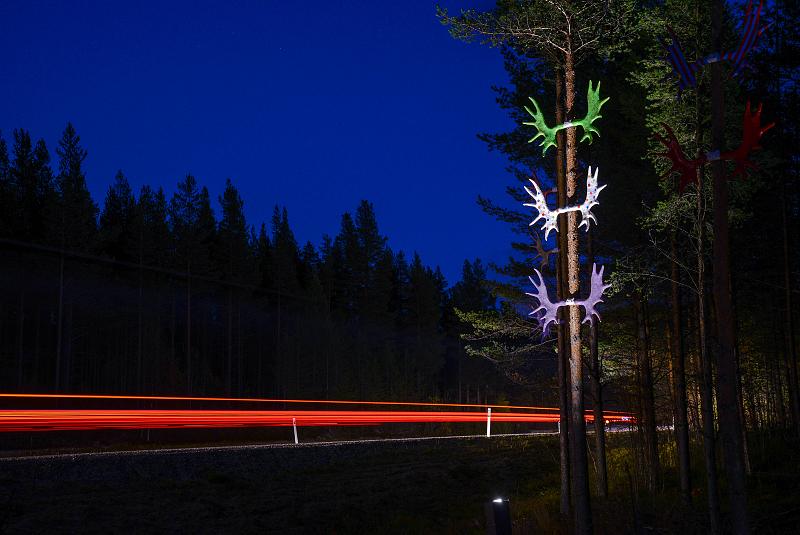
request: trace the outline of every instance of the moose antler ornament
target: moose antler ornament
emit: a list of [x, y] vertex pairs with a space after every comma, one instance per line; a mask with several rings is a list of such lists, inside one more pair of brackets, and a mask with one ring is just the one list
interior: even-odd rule
[[550, 249], [545, 249], [542, 241], [538, 234], [531, 234], [535, 242], [535, 248], [537, 255], [540, 259], [540, 265], [544, 266], [549, 267], [549, 262], [550, 256], [554, 254], [559, 252], [559, 248], [557, 247]]
[[534, 199], [534, 203], [523, 203], [524, 206], [533, 207], [538, 211], [538, 217], [531, 222], [531, 226], [541, 219], [545, 219], [542, 228], [545, 232], [545, 241], [552, 230], [558, 231], [557, 224], [558, 215], [562, 213], [581, 211], [582, 220], [578, 227], [585, 225], [588, 232], [590, 221], [598, 222], [591, 211], [593, 207], [599, 204], [597, 198], [606, 185], [598, 187], [597, 181], [599, 169], [595, 169], [594, 174], [589, 166], [586, 183], [586, 197], [583, 203], [576, 205], [550, 210], [546, 201], [545, 195], [535, 180], [529, 179], [536, 191], [531, 191], [526, 185], [524, 189]]
[[764, 133], [774, 127], [774, 122], [762, 127], [761, 122], [762, 105], [760, 103], [755, 113], [751, 113], [751, 106], [749, 101], [746, 105], [743, 117], [743, 124], [742, 141], [736, 149], [724, 152], [717, 150], [702, 153], [695, 159], [687, 158], [684, 151], [671, 128], [667, 124], [662, 124], [667, 133], [667, 138], [655, 133], [655, 138], [666, 147], [667, 151], [659, 154], [671, 160], [671, 167], [661, 178], [665, 178], [676, 172], [680, 175], [679, 192], [682, 193], [688, 184], [696, 183], [697, 179], [696, 170], [707, 162], [718, 160], [735, 161], [735, 167], [730, 178], [747, 174], [749, 170], [758, 168], [756, 164], [750, 161], [749, 157], [752, 152], [761, 148], [759, 143]]
[[[603, 283], [604, 265], [598, 270], [596, 264], [592, 264], [592, 269], [590, 294], [585, 300], [568, 299], [556, 302], [550, 301], [544, 280], [540, 272], [534, 269], [538, 282], [531, 277], [529, 278], [535, 289], [535, 293], [526, 292], [525, 294], [538, 299], [539, 305], [528, 314], [539, 319], [541, 327], [543, 340], [549, 333], [550, 325], [559, 323], [558, 317], [558, 309], [563, 306], [580, 306], [584, 308], [585, 316], [582, 322], [594, 324], [595, 319], [599, 320], [600, 316], [596, 309], [597, 305], [602, 302], [604, 291], [611, 286]], [[538, 313], [544, 311], [543, 315]]]
[[550, 147], [556, 146], [556, 135], [559, 130], [580, 126], [583, 128], [584, 135], [579, 142], [586, 140], [590, 143], [592, 142], [592, 134], [600, 135], [599, 131], [593, 125], [594, 121], [602, 117], [599, 112], [602, 106], [608, 101], [610, 97], [600, 100], [599, 94], [600, 84], [599, 80], [595, 89], [590, 80], [587, 92], [587, 114], [583, 119], [575, 121], [567, 121], [559, 125], [548, 127], [542, 111], [534, 98], [529, 97], [535, 111], [531, 111], [530, 107], [524, 106], [527, 113], [533, 117], [534, 122], [523, 122], [524, 125], [533, 126], [537, 129], [537, 134], [527, 142], [531, 143], [538, 139], [543, 138], [539, 144], [543, 148], [542, 152], [543, 156]]
[[742, 25], [742, 40], [736, 49], [725, 53], [715, 52], [693, 62], [687, 62], [677, 37], [671, 28], [667, 28], [671, 38], [670, 44], [662, 43], [667, 52], [666, 59], [672, 67], [673, 73], [678, 77], [679, 85], [679, 94], [684, 89], [697, 86], [697, 73], [706, 65], [717, 62], [727, 61], [732, 63], [731, 77], [735, 77], [740, 74], [746, 62], [745, 58], [747, 54], [755, 45], [759, 36], [766, 30], [767, 26], [759, 27], [760, 16], [763, 6], [763, 0], [760, 0], [757, 8], [753, 10], [753, 0], [749, 0]]
[[[603, 284], [603, 266], [598, 270], [595, 263], [592, 267], [590, 296], [586, 299], [580, 300], [571, 299], [555, 302], [550, 301], [545, 283], [540, 272], [534, 268], [538, 281], [529, 276], [530, 281], [534, 285], [535, 293], [526, 293], [538, 300], [539, 304], [529, 315], [538, 319], [542, 331], [543, 339], [547, 337], [551, 325], [558, 323], [558, 309], [563, 306], [582, 306], [586, 312], [583, 322], [594, 323], [595, 319], [600, 319], [595, 307], [602, 301], [603, 292], [610, 286]], [[585, 226], [588, 233], [591, 222], [598, 223], [591, 209], [598, 204], [598, 195], [607, 185], [598, 186], [598, 167], [593, 170], [590, 165], [587, 172], [585, 201], [580, 204], [550, 209], [547, 203], [547, 192], [543, 192], [535, 177], [530, 180], [533, 190], [525, 185], [525, 189], [534, 201], [523, 205], [537, 209], [538, 216], [530, 223], [530, 227], [543, 219], [544, 240], [549, 238], [549, 233], [554, 230], [558, 232], [558, 216], [563, 213], [580, 212], [582, 218], [578, 227]], [[536, 127], [537, 134], [527, 142], [529, 143], [541, 138], [540, 145], [544, 156], [550, 147], [556, 146], [556, 133], [561, 130], [580, 126], [584, 131], [580, 142], [587, 141], [591, 143], [594, 135], [600, 136], [599, 130], [594, 126], [594, 122], [601, 117], [600, 110], [610, 98], [600, 99], [600, 81], [594, 86], [590, 80], [587, 91], [587, 112], [584, 118], [576, 121], [567, 121], [553, 127], [549, 127], [539, 106], [535, 99], [529, 98], [533, 105], [534, 111], [526, 106], [525, 110], [534, 120], [523, 124]], [[559, 249], [545, 251], [538, 234], [534, 237], [537, 251], [542, 260], [542, 264], [548, 264], [549, 255]]]

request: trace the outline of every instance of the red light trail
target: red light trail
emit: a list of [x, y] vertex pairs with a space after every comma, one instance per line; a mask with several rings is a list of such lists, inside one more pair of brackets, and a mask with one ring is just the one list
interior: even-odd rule
[[[486, 422], [488, 408], [505, 410], [493, 411], [490, 418], [494, 422], [530, 423], [555, 423], [559, 420], [558, 409], [543, 407], [396, 402], [299, 400], [149, 396], [128, 396], [33, 394], [0, 394], [0, 399], [49, 400], [58, 399], [91, 400], [242, 402], [309, 404], [345, 404], [464, 408], [481, 409], [471, 411], [395, 410], [240, 410], [174, 409], [0, 409], [0, 432], [21, 432], [120, 429], [273, 427], [300, 426], [359, 426], [395, 423], [465, 423]], [[604, 417], [609, 422], [631, 421], [627, 413], [610, 411]], [[591, 413], [587, 412], [586, 419], [592, 421]]]

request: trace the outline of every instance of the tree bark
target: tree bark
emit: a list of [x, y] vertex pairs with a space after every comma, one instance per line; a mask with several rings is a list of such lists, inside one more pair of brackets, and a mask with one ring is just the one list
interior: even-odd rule
[[[591, 381], [591, 394], [593, 398], [593, 416], [595, 435], [595, 454], [597, 495], [605, 498], [608, 494], [605, 425], [602, 392], [602, 373], [598, 350], [599, 322], [594, 321], [590, 324], [589, 333], [590, 373]], [[589, 230], [587, 237], [587, 264], [592, 267], [595, 261], [593, 239], [594, 230]]]
[[654, 492], [656, 488], [660, 470], [656, 421], [651, 361], [650, 356], [650, 339], [647, 324], [648, 320], [646, 299], [642, 290], [637, 290], [634, 300], [634, 306], [637, 323], [637, 336], [638, 346], [637, 357], [639, 372], [639, 392], [642, 418], [641, 425], [643, 429], [645, 452], [647, 483], [650, 492]]
[[19, 391], [22, 391], [23, 381], [24, 355], [24, 337], [25, 315], [25, 292], [24, 287], [20, 292], [18, 324], [18, 354], [17, 387]]
[[137, 318], [137, 387], [139, 394], [143, 394], [143, 376], [142, 372], [143, 356], [143, 253], [142, 249], [143, 235], [140, 230], [140, 236], [138, 280], [138, 295]]
[[682, 499], [686, 505], [691, 504], [691, 482], [689, 440], [685, 367], [685, 350], [683, 336], [683, 328], [681, 314], [681, 295], [679, 281], [680, 273], [677, 258], [678, 252], [677, 231], [673, 229], [671, 237], [671, 337], [672, 360], [674, 383], [675, 436], [679, 463], [680, 490]]
[[797, 357], [794, 336], [793, 307], [791, 279], [789, 239], [789, 232], [786, 201], [786, 186], [782, 181], [782, 223], [784, 287], [785, 311], [785, 325], [784, 330], [785, 342], [789, 372], [789, 386], [794, 430], [795, 434], [800, 434], [800, 393], [798, 389]]
[[[718, 359], [718, 385], [720, 430], [722, 438], [731, 513], [732, 532], [738, 535], [749, 533], [747, 507], [746, 479], [742, 451], [742, 424], [740, 419], [737, 391], [738, 382], [737, 378], [732, 301], [730, 290], [730, 264], [727, 179], [723, 160], [717, 160], [712, 163], [714, 183], [714, 236], [713, 247], [714, 267], [713, 280], [719, 350]], [[712, 135], [714, 149], [721, 149], [724, 144], [724, 100], [721, 62], [712, 63]], [[723, 0], [715, 0], [712, 19], [714, 45], [721, 46], [722, 21], [724, 10]]]
[[[570, 377], [571, 398], [570, 431], [572, 491], [575, 523], [575, 533], [593, 533], [590, 500], [584, 407], [583, 371], [581, 335], [581, 314], [579, 306], [573, 305], [569, 307]], [[567, 213], [567, 243], [568, 295], [573, 298], [580, 292], [580, 265], [577, 220], [577, 215], [575, 211]], [[577, 181], [577, 141], [575, 128], [567, 128], [566, 133], [566, 173], [567, 197], [571, 203], [575, 200]], [[575, 101], [575, 80], [574, 57], [568, 52], [565, 56], [564, 74], [565, 78], [565, 115], [567, 120], [573, 119], [573, 109]], [[567, 49], [571, 51], [571, 42]]]
[[227, 326], [227, 351], [226, 374], [226, 391], [228, 396], [232, 396], [232, 373], [233, 351], [233, 304], [232, 287], [228, 287]]
[[[698, 224], [697, 245], [697, 282], [698, 292], [697, 296], [698, 334], [700, 376], [699, 384], [702, 421], [704, 456], [706, 469], [707, 503], [709, 518], [709, 532], [713, 535], [720, 532], [720, 508], [716, 458], [714, 410], [713, 377], [708, 347], [706, 312], [705, 241], [706, 220], [705, 215], [705, 168], [701, 166], [696, 170], [697, 184], [697, 220]], [[696, 143], [699, 151], [701, 140], [700, 97], [696, 94]]]
[[[560, 512], [564, 515], [570, 514], [571, 502], [569, 448], [569, 380], [567, 372], [568, 368], [568, 341], [566, 327], [566, 318], [562, 308], [558, 312], [559, 322], [557, 331], [558, 337], [557, 369], [559, 393], [559, 430], [561, 487]], [[558, 231], [557, 238], [558, 250], [556, 266], [557, 296], [559, 300], [565, 299], [566, 263], [565, 258], [566, 214], [560, 214], [558, 218]], [[557, 201], [558, 208], [567, 205], [566, 177], [564, 163], [565, 136], [563, 130], [557, 133], [556, 171]], [[564, 106], [563, 91], [564, 79], [563, 72], [560, 68], [556, 70], [556, 124], [564, 122]]]
[[59, 271], [59, 287], [57, 313], [57, 332], [56, 347], [55, 380], [55, 388], [57, 392], [61, 389], [62, 366], [63, 310], [64, 282], [65, 257], [62, 243], [62, 249], [60, 254]]
[[190, 261], [187, 265], [187, 300], [186, 349], [187, 394], [192, 395], [192, 386], [191, 349], [191, 277], [191, 264]]

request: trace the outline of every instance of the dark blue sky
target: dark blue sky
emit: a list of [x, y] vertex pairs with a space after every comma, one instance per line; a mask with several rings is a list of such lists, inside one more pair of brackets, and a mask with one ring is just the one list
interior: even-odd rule
[[[122, 169], [137, 192], [142, 184], [162, 185], [170, 196], [178, 180], [191, 171], [216, 199], [229, 176], [243, 196], [249, 224], [268, 221], [275, 204], [285, 205], [299, 241], [319, 243], [323, 233], [336, 234], [342, 212], [354, 209], [361, 198], [374, 202], [381, 230], [394, 250], [418, 251], [426, 263], [441, 266], [450, 284], [457, 280], [464, 258], [504, 259], [510, 252], [510, 231], [481, 212], [474, 200], [479, 193], [501, 199], [507, 179], [503, 157], [488, 152], [476, 136], [477, 132], [505, 130], [512, 125], [495, 103], [490, 86], [507, 81], [498, 50], [453, 40], [436, 19], [433, 1], [182, 2], [57, 1], [0, 1], [0, 49], [5, 51], [0, 74], [0, 128], [8, 142], [12, 128], [26, 127], [34, 138], [43, 137], [53, 153], [66, 121], [72, 121], [90, 154], [86, 162], [88, 185], [100, 204], [117, 169]], [[441, 0], [453, 11], [465, 6], [490, 8], [493, 1]]]

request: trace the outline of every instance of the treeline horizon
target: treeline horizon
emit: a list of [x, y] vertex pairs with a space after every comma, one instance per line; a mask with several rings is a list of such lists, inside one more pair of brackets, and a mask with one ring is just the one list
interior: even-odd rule
[[448, 289], [440, 269], [426, 266], [416, 252], [409, 260], [402, 251], [393, 252], [380, 232], [372, 204], [364, 199], [353, 212], [344, 212], [337, 235], [323, 235], [321, 247], [297, 244], [286, 209], [275, 206], [269, 226], [247, 224], [243, 199], [229, 178], [219, 199], [218, 220], [209, 193], [191, 174], [184, 176], [169, 200], [161, 187], [142, 186], [137, 196], [121, 170], [116, 175], [100, 208], [87, 189], [83, 164], [88, 154], [72, 124], [68, 123], [56, 148], [57, 170], [43, 139], [34, 143], [26, 129], [13, 130], [11, 150], [0, 132], [0, 247], [3, 251], [0, 317], [1, 384], [4, 391], [31, 391], [216, 394], [335, 399], [445, 399], [453, 401], [500, 401], [508, 384], [488, 363], [465, 356], [453, 308], [478, 311], [494, 308], [481, 260], [465, 261], [461, 280]]

